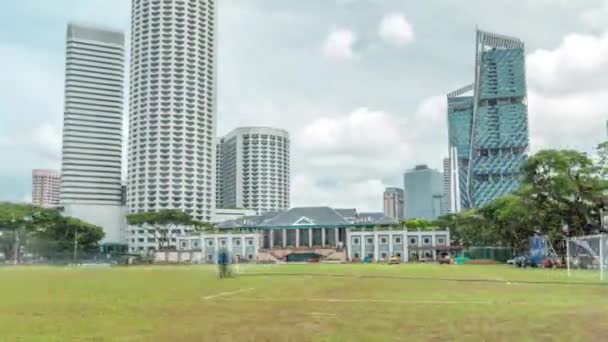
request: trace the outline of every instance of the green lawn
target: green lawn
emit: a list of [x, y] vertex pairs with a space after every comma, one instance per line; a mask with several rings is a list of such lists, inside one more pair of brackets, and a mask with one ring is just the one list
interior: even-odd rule
[[241, 276], [219, 281], [212, 266], [173, 266], [97, 268], [11, 267], [0, 268], [0, 341], [238, 341], [356, 341], [417, 340], [518, 341], [534, 340], [597, 341], [608, 339], [608, 286], [600, 284], [597, 273], [578, 273], [569, 280], [561, 270], [518, 269], [507, 266], [440, 265], [248, 265], [240, 267]]

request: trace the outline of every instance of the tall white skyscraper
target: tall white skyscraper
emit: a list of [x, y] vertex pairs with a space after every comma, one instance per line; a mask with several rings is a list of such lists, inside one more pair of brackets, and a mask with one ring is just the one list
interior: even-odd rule
[[221, 193], [220, 197], [223, 208], [236, 208], [253, 209], [260, 213], [290, 208], [290, 145], [289, 134], [286, 130], [264, 127], [242, 127], [234, 130], [222, 138], [221, 150], [220, 154], [222, 163], [219, 171]]
[[127, 201], [130, 212], [135, 212], [166, 209], [180, 209], [200, 220], [209, 220], [215, 207], [215, 178], [216, 94], [216, 0], [132, 0], [129, 139], [128, 158], [128, 182]]
[[65, 87], [65, 103], [62, 156], [61, 188], [60, 201], [65, 210], [66, 215], [77, 217], [104, 228], [106, 242], [120, 242], [122, 226], [121, 191], [122, 129], [123, 115], [123, 91], [125, 55], [124, 36], [122, 32], [96, 27], [73, 24], [68, 24]]

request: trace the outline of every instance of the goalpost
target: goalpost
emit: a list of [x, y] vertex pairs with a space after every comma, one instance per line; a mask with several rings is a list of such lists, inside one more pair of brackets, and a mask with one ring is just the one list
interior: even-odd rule
[[606, 268], [608, 268], [608, 235], [603, 233], [601, 234], [591, 235], [567, 238], [566, 251], [567, 255], [566, 259], [568, 276], [570, 276], [572, 270], [595, 270], [599, 271], [601, 282], [605, 279]]

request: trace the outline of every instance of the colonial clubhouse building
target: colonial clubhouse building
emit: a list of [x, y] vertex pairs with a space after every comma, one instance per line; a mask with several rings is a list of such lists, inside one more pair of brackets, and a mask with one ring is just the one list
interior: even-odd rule
[[379, 261], [391, 257], [396, 257], [403, 261], [423, 259], [436, 259], [439, 253], [450, 250], [450, 230], [418, 231], [409, 231], [401, 227], [397, 221], [381, 213], [360, 213], [353, 209], [333, 209], [329, 207], [300, 207], [281, 212], [277, 212], [254, 216], [247, 216], [215, 225], [219, 232], [177, 237], [176, 242], [178, 260], [186, 262], [215, 262], [218, 248], [227, 248], [235, 260], [258, 262], [303, 261], [313, 259], [341, 262], [359, 260]]

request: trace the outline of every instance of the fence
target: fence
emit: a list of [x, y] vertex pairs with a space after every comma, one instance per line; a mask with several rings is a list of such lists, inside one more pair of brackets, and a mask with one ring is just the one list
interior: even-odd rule
[[510, 259], [514, 258], [516, 253], [512, 248], [508, 247], [469, 247], [467, 250], [463, 251], [462, 256], [471, 259], [478, 259], [493, 260], [499, 262], [506, 263]]
[[600, 279], [604, 281], [606, 270], [608, 267], [608, 235], [604, 234], [597, 234], [570, 238], [566, 240], [566, 256], [568, 275], [570, 276], [571, 272], [575, 270], [590, 270], [599, 271]]

